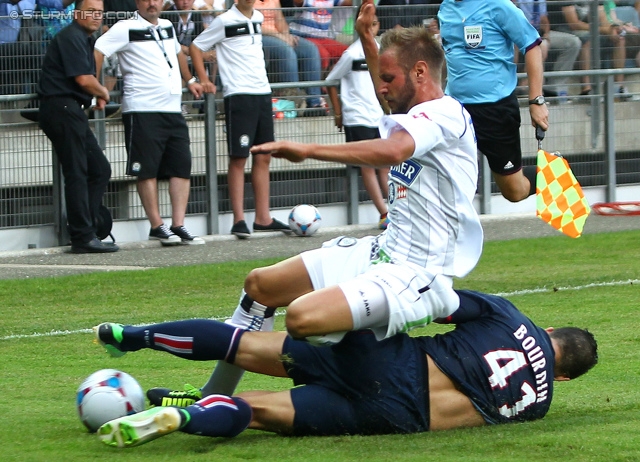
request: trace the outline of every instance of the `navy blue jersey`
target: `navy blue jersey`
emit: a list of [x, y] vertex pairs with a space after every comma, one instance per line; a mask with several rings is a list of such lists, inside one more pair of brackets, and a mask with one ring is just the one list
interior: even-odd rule
[[460, 297], [460, 308], [443, 322], [456, 324], [456, 328], [447, 334], [430, 337], [418, 337], [414, 339], [444, 373], [461, 387], [461, 391], [470, 398], [487, 422], [491, 424], [540, 419], [547, 413], [552, 399], [554, 372], [554, 353], [549, 336], [544, 330], [536, 326], [509, 301], [500, 297], [469, 291], [456, 291]]

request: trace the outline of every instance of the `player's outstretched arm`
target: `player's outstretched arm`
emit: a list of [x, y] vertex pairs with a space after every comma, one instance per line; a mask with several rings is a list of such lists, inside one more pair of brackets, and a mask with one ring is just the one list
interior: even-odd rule
[[399, 164], [412, 156], [415, 149], [415, 142], [406, 130], [400, 129], [392, 133], [388, 139], [377, 139], [330, 145], [297, 143], [288, 141], [278, 141], [255, 146], [250, 149], [253, 154], [270, 154], [276, 158], [283, 158], [293, 162], [301, 162], [306, 159], [313, 159], [322, 161], [335, 162], [353, 165], [379, 167], [385, 167]]
[[283, 158], [293, 162], [301, 162], [310, 157], [313, 145], [309, 144], [299, 143], [287, 141], [276, 141], [254, 146], [250, 149], [252, 154], [269, 154], [277, 158]]

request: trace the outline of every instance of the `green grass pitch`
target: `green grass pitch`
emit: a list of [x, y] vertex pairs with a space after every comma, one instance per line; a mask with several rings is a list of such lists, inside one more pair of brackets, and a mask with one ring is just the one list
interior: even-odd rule
[[[107, 320], [137, 324], [197, 317], [223, 317], [233, 312], [244, 276], [253, 267], [272, 263], [276, 260], [168, 268], [138, 272], [99, 273], [56, 278], [0, 281], [0, 393], [0, 461], [74, 461], [108, 460], [145, 462], [212, 461], [421, 461], [640, 461], [640, 340], [638, 314], [640, 298], [640, 231], [582, 236], [574, 241], [561, 235], [555, 237], [487, 243], [479, 266], [466, 278], [456, 281], [456, 287], [506, 295], [541, 327], [570, 325], [589, 328], [599, 341], [600, 363], [587, 375], [572, 382], [557, 383], [551, 410], [544, 419], [528, 423], [409, 435], [291, 438], [250, 430], [233, 439], [206, 438], [176, 433], [137, 448], [119, 450], [102, 445], [96, 436], [86, 432], [75, 413], [75, 389], [86, 376], [101, 368], [116, 368], [134, 375], [145, 389], [155, 386], [181, 387], [185, 382], [201, 386], [215, 364], [181, 360], [166, 354], [146, 350], [113, 360], [92, 342], [91, 326]], [[289, 388], [290, 381], [246, 373], [239, 390]], [[447, 329], [442, 326], [428, 326], [413, 333], [426, 334]], [[277, 317], [277, 328], [283, 329], [283, 316]]]

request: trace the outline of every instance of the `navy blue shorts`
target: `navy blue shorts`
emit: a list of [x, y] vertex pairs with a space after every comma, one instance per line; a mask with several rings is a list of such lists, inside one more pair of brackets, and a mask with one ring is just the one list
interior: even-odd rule
[[400, 334], [378, 342], [371, 331], [364, 330], [348, 333], [341, 342], [330, 347], [316, 347], [304, 342], [287, 338], [283, 347], [286, 368], [295, 385], [304, 385], [292, 389], [291, 394], [295, 413], [293, 432], [297, 436], [310, 435], [380, 434], [424, 432], [429, 430], [428, 370], [425, 354], [416, 347], [407, 334]]
[[522, 155], [520, 135], [521, 118], [518, 100], [514, 92], [509, 96], [494, 103], [470, 104], [463, 104], [471, 116], [477, 140], [477, 149], [485, 155], [492, 172], [501, 175], [508, 175], [518, 172], [522, 167]]

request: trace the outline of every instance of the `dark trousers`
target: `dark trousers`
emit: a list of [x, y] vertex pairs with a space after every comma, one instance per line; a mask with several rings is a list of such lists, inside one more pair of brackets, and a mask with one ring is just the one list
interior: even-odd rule
[[111, 167], [89, 126], [88, 117], [75, 99], [67, 97], [43, 98], [40, 105], [39, 125], [53, 144], [63, 172], [65, 183], [65, 196], [70, 236], [72, 243], [88, 242], [96, 236], [94, 223], [111, 175]]

